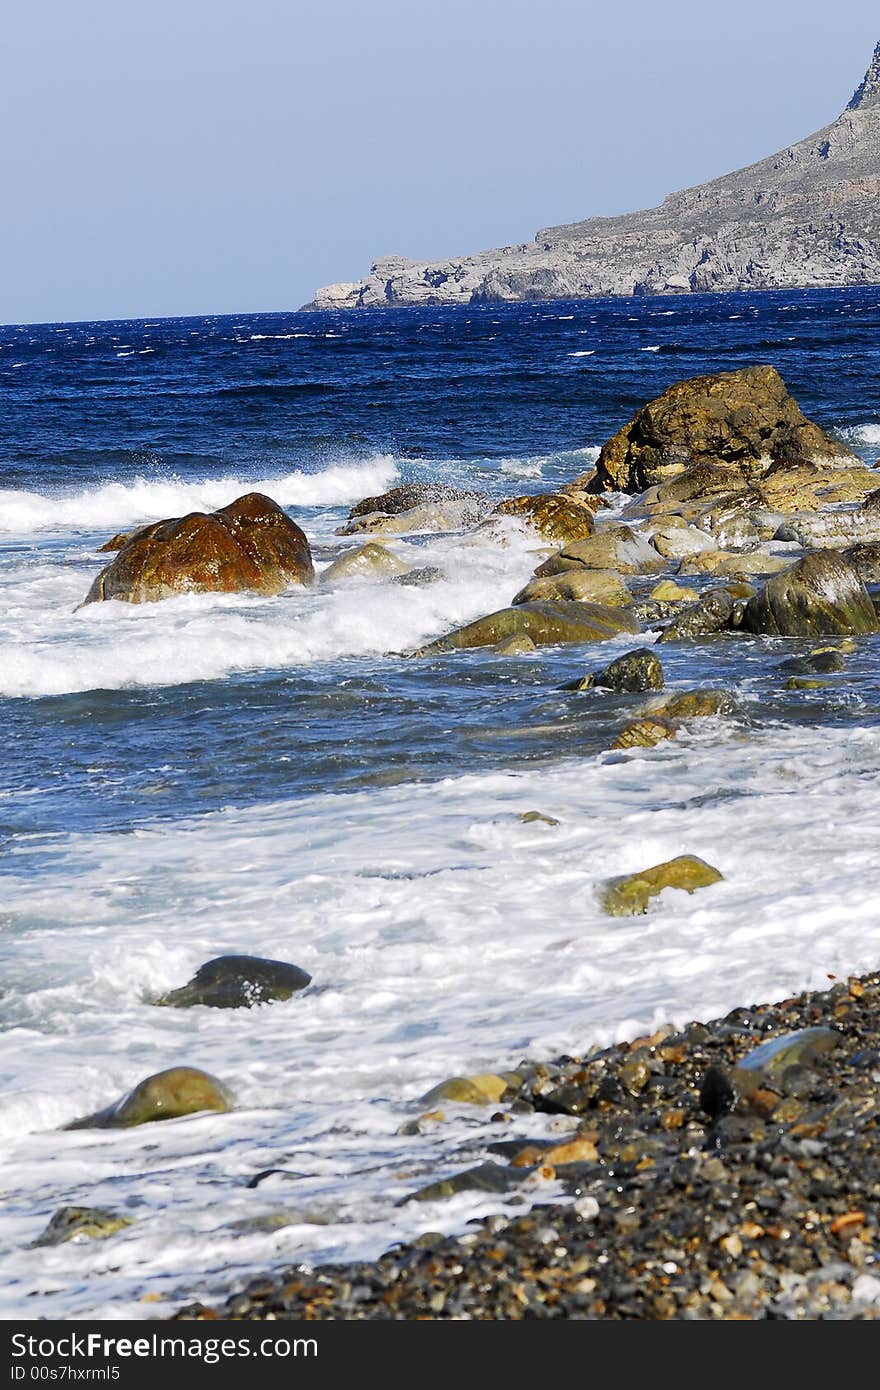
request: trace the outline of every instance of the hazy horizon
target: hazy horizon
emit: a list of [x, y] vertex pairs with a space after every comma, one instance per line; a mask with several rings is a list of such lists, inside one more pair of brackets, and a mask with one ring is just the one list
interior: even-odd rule
[[0, 94], [9, 138], [1, 156], [7, 203], [0, 321], [9, 324], [296, 310], [323, 283], [361, 278], [375, 256], [394, 253], [430, 260], [533, 239], [538, 227], [655, 206], [668, 193], [748, 165], [828, 124], [843, 109], [863, 75], [880, 32], [875, 5], [853, 0], [829, 32], [826, 7], [780, 0], [771, 16], [758, 0], [743, 0], [733, 18], [708, 13], [694, 0], [669, 0], [661, 19], [647, 3], [622, 3], [613, 11], [572, 0], [548, 0], [537, 18], [524, 0], [449, 0], [442, 13], [394, 0], [376, 0], [369, 10], [334, 0], [313, 14], [278, 0], [155, 1], [147, 12], [130, 0], [92, 0], [85, 15], [56, 0], [9, 0]]

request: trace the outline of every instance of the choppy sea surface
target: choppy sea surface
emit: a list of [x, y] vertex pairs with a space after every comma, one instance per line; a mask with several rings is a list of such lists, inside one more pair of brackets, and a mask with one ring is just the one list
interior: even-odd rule
[[[428, 1205], [400, 1201], [422, 1184], [479, 1160], [484, 1118], [454, 1107], [430, 1135], [399, 1134], [435, 1081], [613, 1041], [668, 1020], [682, 1022], [877, 966], [880, 949], [880, 663], [876, 639], [862, 639], [838, 683], [811, 692], [784, 692], [777, 667], [803, 644], [739, 637], [663, 650], [669, 685], [718, 684], [738, 691], [742, 713], [651, 752], [604, 752], [630, 707], [624, 699], [558, 688], [634, 640], [505, 659], [480, 651], [415, 661], [400, 654], [508, 601], [533, 571], [541, 543], [511, 520], [504, 545], [485, 533], [407, 536], [389, 542], [407, 564], [437, 566], [445, 577], [427, 588], [349, 581], [274, 598], [196, 595], [144, 606], [80, 604], [104, 559], [96, 550], [115, 531], [262, 490], [284, 506], [310, 537], [318, 570], [363, 538], [335, 535], [353, 502], [402, 481], [442, 481], [502, 496], [554, 489], [591, 465], [598, 448], [642, 403], [682, 376], [770, 361], [809, 414], [875, 464], [880, 458], [880, 291], [873, 289], [350, 314], [291, 314], [0, 328], [0, 1121], [0, 1317], [139, 1317], [231, 1291], [269, 1266], [371, 1256], [424, 1230], [457, 1230], [504, 1199], [475, 1193]], [[283, 958], [310, 971], [314, 985], [288, 1002], [245, 1010], [159, 1010], [148, 1001], [226, 951]], [[124, 1131], [59, 1128], [117, 1098], [148, 1074], [180, 1063], [212, 1071], [236, 1091], [237, 1109]], [[667, 892], [643, 919], [603, 919], [594, 892], [601, 879], [686, 852], [699, 854], [722, 870], [725, 881], [691, 898]], [[109, 1207], [133, 1223], [109, 1239], [30, 1248], [63, 1205]], [[516, 1128], [543, 1134], [549, 1121], [536, 1115]], [[519, 820], [534, 808], [559, 823]]]

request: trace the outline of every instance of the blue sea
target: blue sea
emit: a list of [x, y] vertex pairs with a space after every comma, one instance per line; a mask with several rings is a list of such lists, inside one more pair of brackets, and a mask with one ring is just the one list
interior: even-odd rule
[[[148, 605], [82, 604], [113, 533], [262, 490], [281, 504], [309, 536], [318, 573], [365, 538], [338, 534], [353, 503], [404, 481], [441, 482], [501, 497], [553, 490], [591, 467], [600, 446], [647, 400], [688, 375], [772, 362], [806, 413], [874, 465], [880, 460], [880, 289], [853, 289], [352, 313], [290, 313], [0, 328], [0, 729], [0, 1131], [8, 1155], [0, 1179], [0, 1317], [148, 1317], [197, 1296], [217, 1297], [271, 1266], [373, 1255], [426, 1229], [456, 1229], [513, 1199], [476, 1192], [428, 1205], [401, 1201], [420, 1184], [479, 1161], [486, 1117], [460, 1106], [409, 1134], [420, 1096], [437, 1081], [610, 1041], [666, 1021], [705, 1016], [878, 965], [876, 839], [880, 826], [880, 667], [875, 639], [861, 639], [842, 676], [817, 691], [786, 692], [777, 667], [800, 645], [737, 637], [662, 652], [669, 685], [720, 684], [738, 693], [742, 712], [650, 752], [608, 753], [633, 698], [563, 692], [563, 683], [654, 635], [506, 659], [486, 650], [418, 660], [409, 653], [461, 623], [508, 604], [547, 551], [522, 525], [397, 535], [387, 542], [406, 566], [441, 572], [426, 588], [352, 579], [279, 596], [191, 595]], [[148, 1074], [178, 1064], [204, 1067], [233, 1088], [236, 1110], [128, 1131], [58, 1131], [69, 1121], [112, 1102]], [[239, 1011], [158, 1009], [149, 1001], [225, 951], [291, 960], [313, 974], [313, 986], [288, 1002]], [[685, 852], [698, 853], [724, 871], [722, 884], [624, 925], [602, 918], [594, 893], [602, 878]], [[109, 1207], [132, 1223], [109, 1239], [32, 1248], [53, 1212], [65, 1205]], [[514, 1132], [546, 1133], [547, 1117], [531, 1116]]]

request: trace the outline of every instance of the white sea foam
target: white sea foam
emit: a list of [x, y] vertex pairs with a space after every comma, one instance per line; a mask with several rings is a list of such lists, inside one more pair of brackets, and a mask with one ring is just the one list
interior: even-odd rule
[[139, 477], [127, 483], [109, 482], [73, 493], [56, 494], [0, 489], [0, 532], [23, 534], [39, 531], [101, 530], [115, 531], [132, 524], [181, 515], [191, 510], [211, 510], [227, 504], [245, 492], [264, 491], [283, 507], [312, 507], [337, 505], [352, 502], [372, 492], [380, 492], [390, 487], [398, 476], [398, 467], [390, 455], [380, 455], [363, 462], [335, 463], [316, 473], [294, 472], [270, 477], [226, 476], [187, 481], [172, 477]]
[[844, 437], [857, 444], [865, 444], [871, 446], [880, 445], [880, 423], [867, 423], [862, 425], [848, 428], [841, 431]]
[[569, 353], [568, 356], [577, 358], [582, 357], [589, 357], [595, 354], [595, 349], [593, 350], [588, 350], [574, 351]]
[[[511, 597], [534, 569], [536, 536], [513, 518], [504, 523], [507, 545], [479, 536], [425, 538], [418, 545], [395, 539], [393, 547], [410, 566], [435, 565], [450, 576], [425, 588], [344, 582], [335, 588], [292, 589], [284, 596], [267, 599], [248, 595], [187, 595], [153, 604], [133, 605], [119, 601], [97, 603], [78, 610], [96, 570], [46, 562], [5, 570], [0, 578], [0, 694], [12, 697], [35, 697], [95, 689], [143, 687], [217, 679], [240, 672], [277, 669], [353, 656], [368, 656], [415, 647], [498, 606], [498, 593]], [[362, 544], [365, 537], [355, 537], [346, 548]]]
[[655, 345], [643, 347], [639, 350], [643, 352], [654, 353], [658, 353], [660, 350], [660, 345]]
[[[4, 888], [7, 1046], [2, 1055], [0, 1244], [5, 1272], [0, 1317], [154, 1317], [143, 1293], [165, 1293], [168, 1310], [193, 1297], [215, 1298], [269, 1265], [371, 1255], [425, 1229], [461, 1230], [469, 1218], [503, 1206], [502, 1197], [466, 1193], [447, 1203], [393, 1205], [420, 1184], [478, 1160], [475, 1152], [449, 1156], [475, 1138], [474, 1115], [451, 1108], [434, 1135], [400, 1135], [417, 1097], [440, 1078], [568, 1052], [798, 990], [877, 965], [874, 847], [880, 826], [880, 729], [778, 729], [748, 735], [716, 728], [662, 750], [338, 796], [323, 796], [212, 815], [129, 834], [72, 835], [59, 841], [40, 876], [8, 876]], [[238, 1012], [155, 1010], [145, 996], [183, 982], [206, 958], [240, 950], [293, 960], [314, 974], [314, 987], [287, 1003]], [[110, 1101], [149, 1073], [174, 1064], [201, 1065], [233, 1086], [240, 1106], [232, 1115], [192, 1117], [132, 1131], [58, 1131], [59, 1125]], [[641, 919], [607, 921], [594, 896], [599, 880], [683, 853], [697, 853], [723, 871], [723, 881], [690, 897], [668, 890]], [[54, 1209], [65, 1204], [103, 1205], [130, 1215], [133, 1225], [108, 1241], [30, 1249]], [[547, 1133], [559, 1121], [537, 1115], [491, 1126], [492, 1138]], [[243, 1233], [232, 1224], [281, 1210], [292, 1224], [270, 1233]], [[519, 814], [536, 807], [560, 824], [521, 824]], [[250, 1189], [247, 1181], [269, 1168], [286, 1170]], [[833, 873], [828, 862], [828, 825], [835, 827]]]

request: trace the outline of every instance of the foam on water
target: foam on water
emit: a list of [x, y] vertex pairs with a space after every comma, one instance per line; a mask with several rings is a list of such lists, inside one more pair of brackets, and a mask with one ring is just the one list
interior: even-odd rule
[[398, 466], [390, 455], [381, 455], [364, 462], [336, 463], [317, 473], [293, 472], [279, 476], [259, 478], [228, 476], [186, 481], [175, 478], [137, 478], [127, 483], [108, 482], [70, 494], [0, 490], [0, 532], [23, 534], [41, 531], [96, 530], [103, 526], [109, 531], [166, 517], [180, 516], [191, 510], [213, 510], [227, 504], [245, 492], [264, 491], [283, 507], [310, 507], [340, 505], [389, 488], [398, 477]]
[[[390, 1243], [428, 1229], [459, 1230], [472, 1216], [503, 1207], [503, 1198], [464, 1194], [450, 1203], [394, 1205], [421, 1183], [476, 1162], [473, 1151], [453, 1152], [473, 1135], [472, 1118], [453, 1107], [435, 1135], [398, 1134], [421, 1093], [443, 1077], [571, 1051], [786, 993], [876, 965], [877, 935], [872, 863], [880, 821], [880, 729], [754, 730], [716, 726], [660, 751], [563, 763], [552, 769], [450, 778], [438, 784], [287, 801], [119, 835], [65, 836], [50, 848], [40, 877], [16, 876], [14, 855], [3, 891], [8, 988], [0, 1006], [7, 1031], [0, 1122], [4, 1145], [0, 1237], [7, 1276], [0, 1316], [111, 1317], [155, 1315], [143, 1293], [215, 1297], [269, 1264], [376, 1255]], [[314, 974], [314, 986], [287, 1003], [240, 1012], [156, 1010], [148, 995], [180, 983], [213, 954], [243, 950], [293, 960]], [[177, 1063], [203, 1066], [235, 1088], [239, 1108], [232, 1115], [192, 1117], [132, 1131], [58, 1132], [59, 1125], [110, 1101], [149, 1073]], [[597, 909], [598, 881], [684, 852], [697, 853], [722, 870], [724, 881], [691, 897], [668, 890], [642, 918], [608, 921]], [[107, 1206], [131, 1216], [134, 1226], [105, 1242], [30, 1250], [52, 1212], [65, 1203]], [[548, 1132], [554, 1121], [538, 1116], [493, 1126], [493, 1137]], [[236, 1223], [282, 1211], [291, 1224], [269, 1233], [243, 1232]], [[561, 824], [521, 823], [519, 814], [536, 807]], [[247, 1182], [268, 1169], [283, 1169], [251, 1189]], [[835, 829], [833, 872], [827, 856], [829, 825]]]

